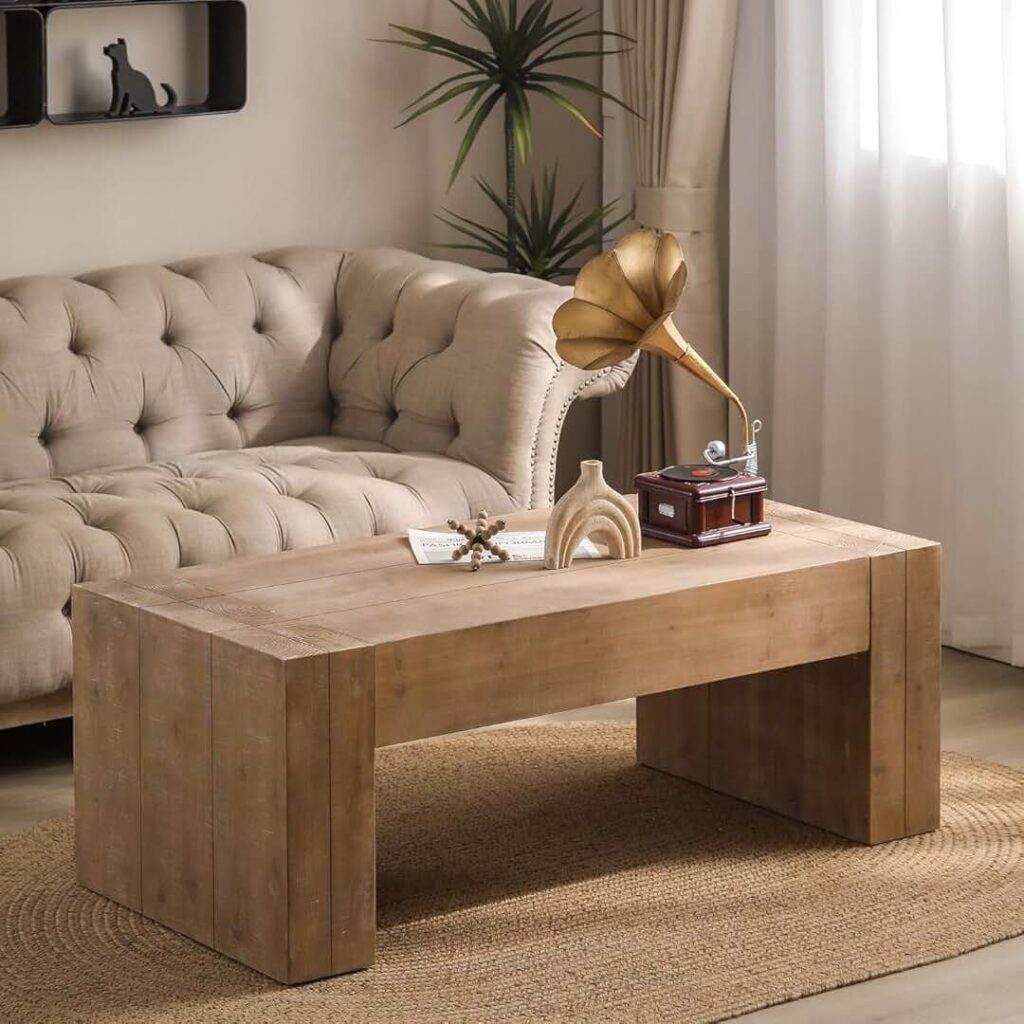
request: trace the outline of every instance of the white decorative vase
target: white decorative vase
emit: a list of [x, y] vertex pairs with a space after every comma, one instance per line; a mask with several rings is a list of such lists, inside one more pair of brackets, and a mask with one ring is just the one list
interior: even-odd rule
[[641, 548], [641, 536], [638, 516], [634, 506], [605, 482], [602, 463], [598, 460], [586, 460], [580, 463], [580, 479], [558, 501], [551, 512], [545, 537], [545, 566], [550, 569], [566, 568], [571, 564], [577, 547], [586, 538], [606, 544], [613, 559], [638, 558]]

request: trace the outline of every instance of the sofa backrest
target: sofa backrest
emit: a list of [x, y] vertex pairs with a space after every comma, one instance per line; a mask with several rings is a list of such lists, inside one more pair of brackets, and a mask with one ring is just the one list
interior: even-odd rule
[[0, 282], [0, 482], [37, 477], [64, 476], [108, 466], [170, 460], [203, 451], [237, 449], [330, 433], [410, 451], [442, 454], [473, 464], [493, 476], [524, 506], [550, 501], [558, 434], [572, 400], [616, 389], [628, 378], [629, 369], [584, 373], [564, 364], [555, 353], [551, 316], [570, 290], [520, 276], [485, 272], [392, 249], [368, 249], [348, 253], [297, 247], [260, 256], [203, 258], [171, 265], [121, 268], [72, 279], [37, 277]]
[[538, 454], [537, 441], [546, 400], [563, 365], [555, 353], [552, 316], [570, 290], [523, 276], [490, 273], [397, 250], [372, 249], [346, 254], [339, 276], [338, 299], [341, 332], [331, 351], [330, 386], [335, 408], [332, 430], [336, 434], [389, 445], [399, 450], [427, 451], [459, 459], [484, 469], [525, 505], [537, 500], [531, 491]]
[[325, 372], [331, 339], [337, 332], [335, 292], [341, 253], [306, 248], [285, 250], [261, 258], [233, 257], [195, 259], [167, 267], [145, 266], [115, 269], [73, 279], [34, 277], [0, 282], [0, 482], [31, 477], [63, 476], [99, 467], [169, 459], [206, 450], [240, 448], [328, 432], [332, 413]]

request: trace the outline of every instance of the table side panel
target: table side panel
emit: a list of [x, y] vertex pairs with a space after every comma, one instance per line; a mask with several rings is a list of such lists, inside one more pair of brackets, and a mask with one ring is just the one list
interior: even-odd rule
[[[710, 702], [707, 784], [714, 789], [843, 835], [868, 838], [868, 760], [869, 656], [866, 652], [715, 683], [707, 687]], [[663, 759], [643, 761], [662, 770], [672, 770]]]
[[637, 758], [639, 762], [704, 785], [710, 785], [711, 755], [711, 689], [721, 684], [702, 684], [641, 696], [635, 704]]
[[564, 710], [863, 651], [868, 648], [868, 560], [847, 559], [800, 570], [747, 578], [635, 600], [506, 621], [485, 626], [381, 644], [377, 648], [377, 746]]

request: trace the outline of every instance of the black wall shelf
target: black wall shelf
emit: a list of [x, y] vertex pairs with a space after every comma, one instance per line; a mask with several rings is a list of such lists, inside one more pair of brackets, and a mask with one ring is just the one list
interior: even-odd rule
[[6, 84], [7, 108], [0, 116], [0, 129], [33, 126], [40, 122], [45, 114], [45, 32], [44, 17], [40, 11], [20, 5], [8, 7], [0, 3], [0, 18], [4, 23], [6, 42], [4, 63]]
[[[118, 123], [237, 112], [244, 107], [247, 99], [247, 13], [244, 0], [65, 0], [61, 2], [41, 3], [0, 0], [0, 18], [6, 19], [7, 37], [6, 73], [8, 88], [8, 112], [0, 121], [0, 128], [35, 125], [45, 118], [55, 125], [69, 125], [93, 123]], [[118, 118], [109, 118], [106, 109], [55, 113], [48, 112], [46, 97], [47, 85], [46, 34], [49, 17], [56, 13], [84, 9], [133, 7], [206, 6], [208, 19], [208, 92], [204, 102], [177, 106], [155, 114], [139, 114]]]

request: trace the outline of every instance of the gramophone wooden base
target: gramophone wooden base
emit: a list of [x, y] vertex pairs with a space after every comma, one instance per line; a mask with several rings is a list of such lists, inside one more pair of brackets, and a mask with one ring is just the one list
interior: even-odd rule
[[672, 480], [657, 472], [638, 474], [634, 481], [638, 495], [638, 510], [642, 534], [655, 539], [692, 548], [706, 547], [769, 534], [771, 527], [764, 519], [764, 501], [767, 485], [763, 478], [748, 474], [738, 474], [726, 480], [699, 482]]
[[669, 543], [692, 548], [702, 548], [749, 538], [767, 535], [771, 530], [770, 524], [766, 522], [756, 524], [736, 525], [726, 528], [707, 531], [701, 534], [680, 534], [667, 530], [662, 530], [641, 522], [641, 533], [646, 536]]

